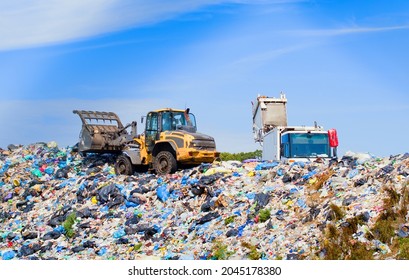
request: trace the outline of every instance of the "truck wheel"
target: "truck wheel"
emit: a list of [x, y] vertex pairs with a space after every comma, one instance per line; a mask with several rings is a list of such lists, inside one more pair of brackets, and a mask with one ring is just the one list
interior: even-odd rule
[[115, 165], [115, 173], [118, 175], [133, 175], [133, 166], [130, 160], [127, 156], [123, 155], [119, 155], [117, 159]]
[[155, 172], [159, 175], [163, 175], [171, 173], [174, 173], [177, 169], [177, 163], [175, 158], [171, 152], [167, 151], [160, 151], [155, 158], [154, 162], [154, 166]]

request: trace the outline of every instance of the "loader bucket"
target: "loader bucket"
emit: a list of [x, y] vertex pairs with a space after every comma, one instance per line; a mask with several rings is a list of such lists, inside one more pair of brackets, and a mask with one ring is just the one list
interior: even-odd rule
[[121, 146], [116, 143], [119, 136], [124, 133], [124, 127], [118, 116], [112, 112], [89, 111], [79, 110], [74, 110], [73, 113], [78, 114], [82, 122], [82, 127], [79, 138], [78, 148], [80, 152], [115, 152], [121, 150]]

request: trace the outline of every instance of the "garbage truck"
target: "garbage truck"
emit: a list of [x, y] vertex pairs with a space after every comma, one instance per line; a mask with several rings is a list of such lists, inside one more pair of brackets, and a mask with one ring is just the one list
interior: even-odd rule
[[213, 137], [197, 132], [196, 119], [189, 109], [184, 110], [178, 109], [166, 108], [149, 112], [146, 116], [141, 118], [141, 125], [145, 119], [145, 129], [143, 133], [137, 135], [137, 122], [134, 121], [124, 126], [117, 114], [113, 112], [74, 110], [73, 113], [78, 115], [82, 122], [82, 126], [79, 137], [78, 146], [78, 151], [84, 155], [91, 153], [108, 153], [116, 155], [115, 168], [116, 174], [132, 175], [138, 167], [146, 167], [160, 175], [173, 173], [182, 165], [199, 165], [203, 163], [210, 163], [219, 157], [220, 153], [216, 151], [216, 144]]
[[253, 133], [255, 142], [259, 142], [262, 146], [262, 160], [282, 161], [286, 162], [307, 161], [322, 159], [335, 159], [337, 155], [338, 138], [336, 129], [325, 130], [315, 122], [313, 126], [289, 126], [287, 122], [287, 100], [285, 94], [281, 93], [279, 98], [258, 95], [256, 102], [252, 102], [253, 122]]

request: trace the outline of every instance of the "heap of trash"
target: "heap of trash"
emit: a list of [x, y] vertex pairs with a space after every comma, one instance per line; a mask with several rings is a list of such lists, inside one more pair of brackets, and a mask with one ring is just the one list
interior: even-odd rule
[[114, 260], [148, 259], [170, 260], [245, 259], [259, 260], [278, 259], [292, 260], [311, 259], [408, 259], [409, 245], [409, 153], [382, 158], [366, 153], [349, 152], [337, 160], [284, 163], [249, 160], [243, 162], [233, 161], [220, 161], [182, 170], [166, 176], [158, 176], [153, 173], [136, 173], [132, 176], [116, 175], [114, 169], [115, 156], [93, 154], [83, 157], [71, 147], [61, 148], [55, 142], [26, 145], [11, 145], [0, 151], [0, 259], [76, 259], [81, 260], [104, 259]]

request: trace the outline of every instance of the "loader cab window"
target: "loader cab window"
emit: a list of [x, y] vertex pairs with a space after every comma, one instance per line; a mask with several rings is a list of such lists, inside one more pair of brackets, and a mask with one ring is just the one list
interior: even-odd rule
[[175, 130], [175, 123], [172, 116], [174, 114], [171, 112], [166, 112], [162, 113], [162, 121], [161, 123], [162, 127], [161, 131], [164, 131]]
[[163, 112], [162, 115], [161, 121], [162, 131], [171, 131], [180, 129], [185, 130], [192, 132], [196, 132], [196, 123], [194, 115], [192, 114], [185, 115], [184, 112]]
[[158, 114], [154, 112], [150, 112], [147, 116], [146, 123], [145, 135], [146, 139], [146, 144], [148, 148], [148, 152], [149, 151], [153, 148], [155, 141], [158, 137]]

